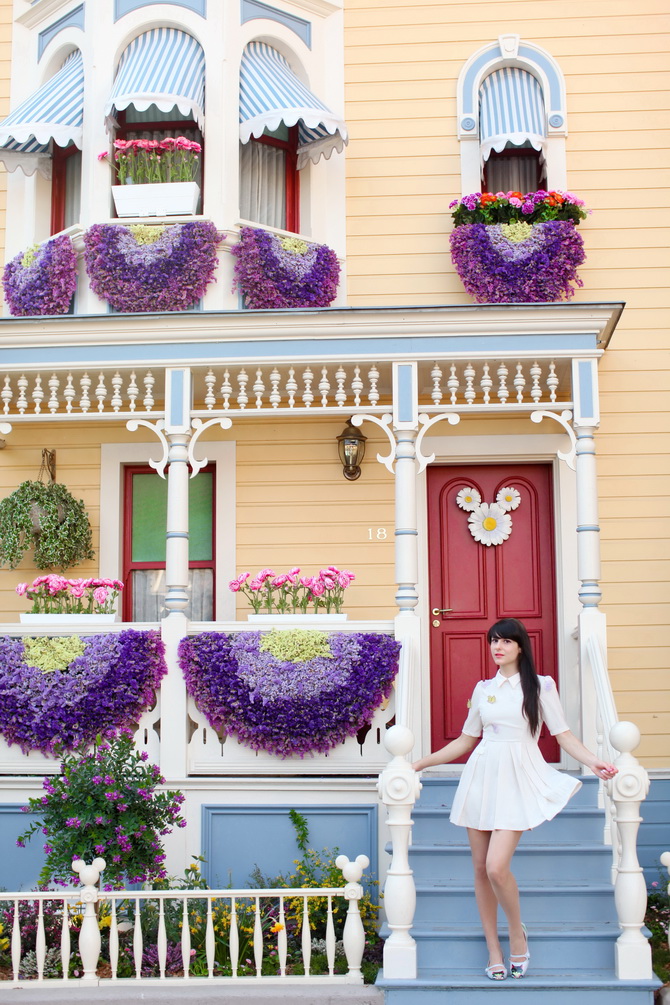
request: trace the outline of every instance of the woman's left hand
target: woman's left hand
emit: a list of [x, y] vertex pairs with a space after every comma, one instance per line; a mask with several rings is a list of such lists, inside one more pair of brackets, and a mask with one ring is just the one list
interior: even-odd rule
[[614, 765], [607, 762], [596, 761], [592, 768], [595, 774], [600, 778], [604, 780], [609, 780], [615, 776], [618, 772], [618, 770]]

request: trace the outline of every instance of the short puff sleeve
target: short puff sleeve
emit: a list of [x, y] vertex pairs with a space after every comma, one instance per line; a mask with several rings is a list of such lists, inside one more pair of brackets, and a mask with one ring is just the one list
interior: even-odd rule
[[472, 696], [469, 703], [469, 711], [463, 727], [462, 732], [470, 736], [479, 738], [482, 734], [483, 726], [479, 706], [479, 690], [481, 682], [478, 682], [474, 689]]
[[553, 678], [546, 676], [539, 676], [540, 686], [540, 701], [542, 718], [552, 736], [569, 729]]

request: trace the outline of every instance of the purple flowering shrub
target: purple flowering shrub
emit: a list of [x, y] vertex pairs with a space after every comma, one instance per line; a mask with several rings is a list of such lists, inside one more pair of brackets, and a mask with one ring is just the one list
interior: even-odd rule
[[189, 309], [203, 296], [214, 275], [218, 261], [217, 248], [222, 239], [213, 223], [204, 220], [162, 227], [136, 227], [111, 224], [95, 224], [84, 235], [86, 269], [94, 292], [119, 312], [178, 311]]
[[72, 869], [72, 859], [82, 859], [89, 863], [101, 855], [106, 863], [103, 875], [104, 889], [122, 888], [126, 883], [151, 882], [167, 877], [163, 864], [165, 857], [161, 838], [175, 827], [187, 825], [179, 810], [185, 798], [177, 791], [157, 791], [165, 782], [158, 766], [147, 763], [148, 755], [135, 749], [131, 730], [110, 731], [98, 738], [92, 750], [83, 747], [63, 756], [60, 775], [43, 778], [44, 795], [30, 799], [26, 810], [40, 816], [16, 841], [21, 848], [35, 833], [44, 833], [46, 860], [40, 875], [40, 884], [77, 882]]
[[234, 269], [236, 287], [241, 291], [247, 308], [255, 309], [316, 308], [329, 306], [336, 297], [340, 271], [339, 261], [334, 251], [326, 246], [308, 243], [299, 238], [278, 236], [262, 229], [243, 227], [240, 232], [239, 243], [230, 249], [235, 259]]
[[519, 303], [552, 302], [573, 297], [576, 288], [584, 285], [576, 272], [585, 259], [583, 241], [573, 222], [565, 220], [553, 220], [534, 224], [530, 235], [525, 240], [513, 241], [505, 234], [504, 225], [475, 223], [457, 226], [450, 235], [451, 258], [466, 291], [479, 303]]
[[82, 744], [91, 743], [102, 730], [133, 724], [144, 710], [153, 706], [160, 681], [167, 672], [163, 645], [158, 632], [126, 630], [118, 634], [102, 634], [84, 637], [85, 650], [66, 667], [48, 672], [25, 663], [25, 648], [22, 639], [0, 636], [0, 731], [7, 742], [19, 744], [24, 753], [35, 749], [52, 756], [57, 749], [71, 750]]
[[46, 242], [37, 248], [15, 256], [5, 267], [3, 278], [5, 296], [12, 316], [58, 315], [67, 313], [75, 291], [77, 276], [76, 255], [69, 236], [61, 235]]
[[390, 693], [398, 668], [399, 643], [386, 635], [369, 633], [334, 633], [328, 636], [332, 657], [318, 656], [300, 664], [282, 660], [261, 649], [262, 633], [243, 632], [238, 634], [206, 633], [182, 640], [179, 649], [179, 658], [188, 691], [213, 728], [222, 728], [236, 736], [239, 741], [255, 750], [263, 750], [283, 758], [317, 752], [325, 753], [351, 736], [370, 721], [374, 712]]

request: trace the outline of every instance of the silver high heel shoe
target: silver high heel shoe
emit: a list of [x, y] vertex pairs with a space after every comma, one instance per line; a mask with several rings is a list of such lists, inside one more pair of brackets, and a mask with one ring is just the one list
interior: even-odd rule
[[[518, 979], [524, 977], [528, 969], [530, 957], [526, 927], [522, 924], [523, 929], [526, 942], [526, 954], [511, 954], [509, 960], [511, 977]], [[511, 956], [515, 957], [514, 961]]]

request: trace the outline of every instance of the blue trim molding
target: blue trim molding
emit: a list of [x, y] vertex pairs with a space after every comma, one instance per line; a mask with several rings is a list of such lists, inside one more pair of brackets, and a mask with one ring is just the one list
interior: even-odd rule
[[299, 17], [274, 8], [257, 0], [241, 0], [241, 23], [260, 18], [273, 20], [287, 27], [297, 34], [307, 47], [311, 49], [311, 23]]
[[203, 875], [211, 888], [247, 886], [252, 872], [259, 865], [264, 875], [270, 877], [294, 871], [294, 860], [300, 857], [289, 812], [293, 808], [306, 817], [309, 829], [310, 847], [317, 851], [337, 848], [351, 860], [361, 853], [367, 855], [371, 861], [363, 879], [377, 879], [377, 806], [343, 804], [294, 805], [240, 804], [202, 804], [202, 854], [205, 860]]
[[52, 39], [62, 30], [68, 27], [75, 27], [84, 30], [85, 24], [85, 4], [83, 3], [75, 8], [38, 34], [38, 61], [40, 60], [46, 48]]
[[168, 3], [169, 5], [181, 7], [190, 10], [206, 19], [206, 4], [207, 0], [115, 0], [114, 9], [114, 20], [117, 21], [125, 15], [131, 12], [151, 5]]

